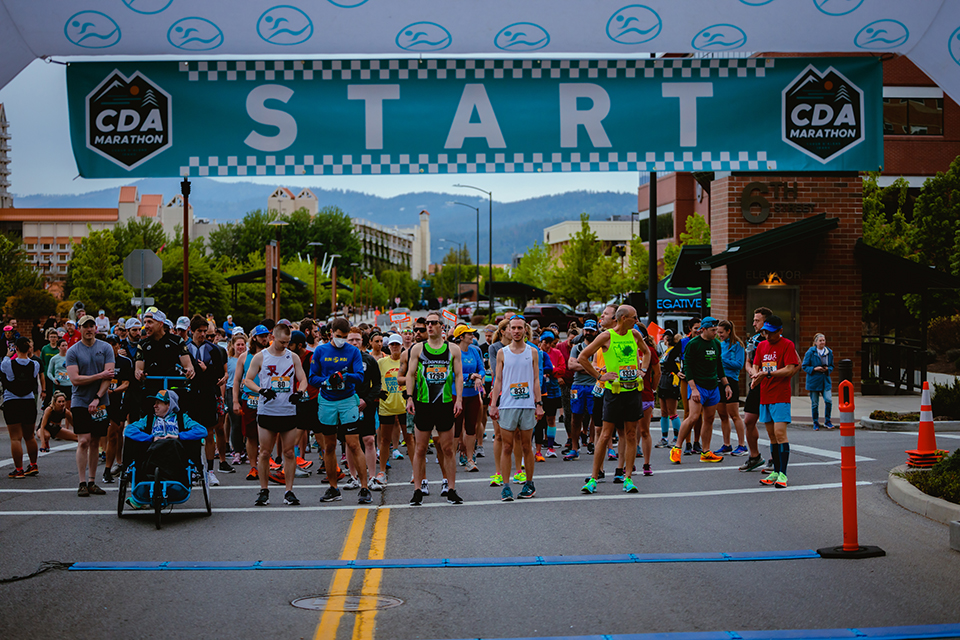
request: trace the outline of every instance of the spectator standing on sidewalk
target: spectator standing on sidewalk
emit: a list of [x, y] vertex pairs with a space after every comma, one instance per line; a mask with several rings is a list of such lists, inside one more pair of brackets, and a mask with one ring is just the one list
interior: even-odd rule
[[832, 403], [832, 381], [830, 375], [834, 367], [834, 352], [826, 346], [826, 339], [823, 333], [817, 333], [814, 338], [813, 344], [806, 353], [803, 360], [802, 367], [806, 375], [805, 387], [809, 394], [811, 401], [811, 408], [814, 430], [818, 430], [821, 426], [819, 422], [819, 400], [822, 395], [824, 406], [825, 421], [824, 427], [832, 430], [834, 427], [831, 421]]

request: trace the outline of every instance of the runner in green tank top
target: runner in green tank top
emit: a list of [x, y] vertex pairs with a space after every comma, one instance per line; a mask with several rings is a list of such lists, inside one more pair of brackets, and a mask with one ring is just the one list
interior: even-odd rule
[[449, 343], [444, 342], [442, 347], [438, 350], [431, 347], [429, 343], [423, 343], [423, 349], [419, 355], [416, 376], [416, 384], [415, 401], [421, 403], [448, 403], [453, 401], [453, 358]]
[[[602, 430], [595, 447], [593, 474], [581, 490], [585, 494], [595, 493], [604, 458], [617, 422], [622, 422], [624, 427], [622, 464], [624, 473], [623, 490], [628, 493], [637, 493], [638, 489], [632, 481], [633, 464], [636, 456], [638, 423], [643, 412], [639, 390], [642, 386], [642, 378], [650, 365], [651, 355], [639, 331], [633, 328], [637, 321], [637, 312], [631, 305], [621, 305], [614, 315], [616, 327], [602, 333], [580, 352], [577, 360], [585, 372], [604, 383]], [[603, 347], [608, 347], [603, 355], [607, 372], [601, 375], [591, 361], [592, 356]]]

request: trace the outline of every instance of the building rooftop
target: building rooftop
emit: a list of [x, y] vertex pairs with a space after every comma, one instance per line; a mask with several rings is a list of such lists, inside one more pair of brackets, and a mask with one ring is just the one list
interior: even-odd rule
[[0, 221], [21, 222], [116, 222], [119, 218], [119, 210], [115, 208], [2, 208], [0, 212]]

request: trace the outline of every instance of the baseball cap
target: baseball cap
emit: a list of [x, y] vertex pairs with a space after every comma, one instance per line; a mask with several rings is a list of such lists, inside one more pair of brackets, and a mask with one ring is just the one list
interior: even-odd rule
[[298, 330], [291, 331], [290, 344], [302, 344], [306, 345], [306, 337], [304, 333]]
[[176, 323], [176, 327], [179, 331], [181, 329], [190, 330], [190, 320], [187, 316], [182, 316], [177, 319]]
[[401, 335], [397, 334], [393, 334], [388, 337], [386, 342], [388, 346], [392, 344], [396, 344], [401, 345], [403, 344], [403, 340]]
[[530, 322], [530, 326], [533, 328], [538, 328], [540, 325], [538, 320], [535, 319]]
[[81, 317], [77, 325], [83, 327], [86, 323], [90, 322], [94, 322], [95, 324], [95, 319], [93, 316], [87, 315], [83, 315], [85, 316]]
[[591, 319], [592, 320], [587, 320], [584, 324], [584, 330], [598, 331], [598, 325], [596, 321]]
[[233, 319], [233, 316], [231, 315], [227, 315], [227, 319], [228, 321]]
[[232, 335], [234, 336], [239, 335], [244, 333], [243, 327], [237, 326], [232, 330]]
[[277, 321], [275, 326], [292, 326], [292, 324], [289, 320], [285, 319], [279, 319], [281, 320]]
[[102, 309], [101, 308], [98, 312], [98, 315], [104, 315], [105, 313], [106, 312]]
[[169, 319], [165, 318], [164, 318], [163, 322], [169, 329], [173, 329], [174, 325], [173, 324]]
[[665, 329], [662, 334], [662, 336], [668, 336], [672, 337], [675, 335], [673, 330], [669, 329]]
[[703, 318], [700, 322], [701, 330], [706, 329], [714, 327], [718, 325], [719, 320], [711, 316], [708, 316]]
[[[75, 322], [72, 320], [68, 320], [65, 322], [65, 326], [68, 325], [76, 326], [76, 322]], [[13, 330], [12, 327], [8, 328], [5, 327], [5, 330]]]
[[770, 332], [774, 332], [782, 330], [783, 323], [780, 317], [776, 315], [772, 315], [767, 319], [762, 328], [762, 330]]
[[476, 333], [477, 331], [471, 327], [467, 325], [459, 325], [454, 329], [453, 336], [455, 339], [461, 336], [465, 333]]
[[254, 327], [251, 333], [251, 337], [267, 334], [271, 332], [263, 325], [258, 325]]
[[170, 401], [176, 402], [178, 401], [178, 397], [175, 391], [165, 389], [160, 389], [156, 394], [149, 396], [150, 399], [154, 399], [169, 404], [172, 402]]
[[152, 309], [147, 311], [144, 315], [144, 319], [148, 318], [152, 318], [154, 321], [166, 324], [167, 320], [166, 315], [161, 311], [156, 309]]
[[142, 327], [141, 322], [136, 318], [131, 318], [126, 321], [125, 328], [127, 329], [138, 328]]

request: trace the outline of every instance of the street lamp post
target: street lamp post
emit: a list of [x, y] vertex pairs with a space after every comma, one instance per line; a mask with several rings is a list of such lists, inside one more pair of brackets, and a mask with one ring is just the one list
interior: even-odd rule
[[271, 276], [274, 280], [273, 320], [280, 320], [280, 270], [281, 264], [280, 249], [282, 234], [282, 227], [287, 226], [289, 222], [282, 220], [273, 220], [267, 224], [276, 228], [276, 247], [275, 251], [276, 271]]
[[[317, 299], [317, 270], [316, 251], [313, 251], [313, 256], [312, 254], [314, 273], [314, 285], [313, 306], [312, 311], [314, 319], [318, 318]], [[320, 242], [310, 242], [307, 246], [321, 246], [324, 244]]]
[[335, 259], [342, 256], [339, 254], [331, 254], [331, 263], [332, 267], [331, 272], [331, 313], [332, 315], [336, 313], [337, 294], [337, 276]]
[[191, 191], [191, 184], [186, 176], [181, 183], [181, 191], [183, 206], [183, 283], [182, 310], [184, 316], [188, 316], [189, 298], [189, 198]]
[[357, 268], [360, 264], [354, 261], [351, 265], [353, 273], [353, 291], [352, 295], [351, 316], [351, 322], [353, 319], [353, 317], [356, 311], [357, 303], [357, 295], [356, 282]]
[[440, 242], [446, 242], [457, 245], [457, 284], [455, 300], [459, 314], [460, 290], [460, 257], [463, 246], [464, 243], [448, 240], [441, 238]]
[[[489, 314], [493, 317], [494, 311], [494, 304], [493, 285], [494, 281], [492, 267], [492, 192], [474, 186], [458, 184], [454, 184], [455, 187], [468, 188], [474, 189], [482, 192], [488, 195], [489, 207], [489, 275], [488, 281], [489, 283]], [[478, 291], [478, 303], [479, 301], [479, 289]], [[478, 256], [478, 264], [479, 262], [479, 254]]]
[[477, 254], [476, 252], [477, 268], [476, 283], [477, 307], [479, 310], [480, 282], [480, 219], [479, 208], [465, 203], [457, 202], [448, 202], [448, 204], [453, 204], [467, 207], [476, 210], [477, 232]]

